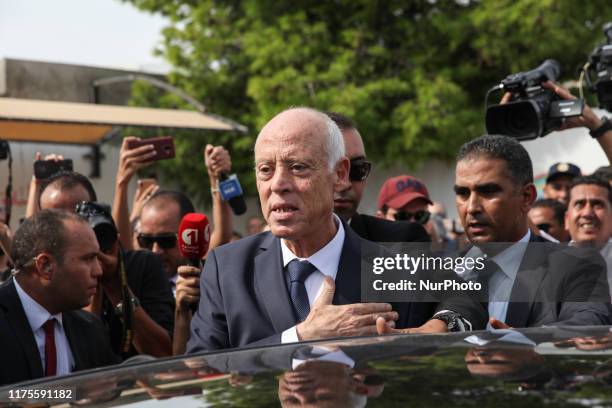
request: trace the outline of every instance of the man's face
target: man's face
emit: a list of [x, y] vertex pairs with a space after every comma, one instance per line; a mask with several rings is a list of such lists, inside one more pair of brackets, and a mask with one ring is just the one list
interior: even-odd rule
[[[158, 203], [154, 205], [145, 206], [141, 214], [140, 221], [140, 233], [147, 236], [152, 237], [167, 236], [178, 233], [180, 221], [180, 209], [177, 203], [170, 201], [163, 203]], [[182, 258], [178, 249], [177, 244], [169, 248], [165, 248], [156, 241], [150, 249], [153, 252], [157, 254], [161, 257], [165, 272], [169, 279], [176, 274], [178, 266], [182, 263]]]
[[569, 239], [569, 235], [564, 226], [560, 224], [554, 214], [554, 211], [551, 207], [535, 207], [529, 210], [528, 214], [531, 222], [541, 230], [543, 230], [553, 237], [561, 242], [567, 242]]
[[543, 362], [543, 357], [532, 350], [505, 348], [484, 348], [476, 347], [468, 350], [465, 357], [465, 361], [469, 372], [474, 375], [493, 378], [512, 374], [517, 372], [526, 366], [541, 366]]
[[287, 371], [280, 377], [278, 392], [280, 402], [283, 407], [313, 406], [320, 407], [328, 407], [347, 406], [349, 395], [355, 390], [356, 385], [350, 374], [350, 370], [346, 365], [330, 361], [319, 361], [315, 360], [306, 362], [300, 365], [293, 371]]
[[587, 244], [594, 245], [598, 247], [603, 246], [608, 240], [612, 231], [612, 208], [608, 198], [607, 192], [604, 188], [597, 185], [582, 184], [574, 187], [571, 191], [571, 197], [565, 217], [565, 225], [573, 240], [580, 244]]
[[[340, 191], [334, 195], [334, 210], [339, 216], [345, 220], [350, 219], [356, 212], [363, 195], [363, 192], [366, 184], [366, 180], [360, 181], [351, 181]], [[355, 129], [347, 129], [342, 131], [345, 144], [346, 154], [349, 160], [360, 159], [366, 159], [364, 146], [360, 133]]]
[[275, 236], [295, 241], [318, 242], [321, 238], [322, 231], [328, 231], [331, 220], [334, 192], [345, 186], [348, 181], [348, 160], [340, 161], [333, 172], [329, 172], [325, 148], [326, 128], [324, 120], [313, 114], [299, 110], [293, 110], [282, 113], [270, 121], [259, 134], [255, 147], [255, 158], [257, 185], [262, 211], [271, 231]]
[[521, 187], [516, 185], [507, 170], [506, 162], [500, 159], [493, 159], [482, 156], [476, 156], [466, 158], [457, 163], [455, 185], [456, 205], [463, 227], [470, 242], [474, 243], [515, 242], [521, 239], [527, 232], [527, 213], [535, 198], [535, 189], [532, 183]]
[[49, 185], [43, 192], [40, 198], [40, 205], [41, 209], [59, 209], [74, 212], [77, 204], [83, 201], [91, 201], [91, 197], [85, 188], [80, 185], [77, 185], [69, 189], [60, 189], [53, 185]]
[[572, 181], [572, 176], [563, 174], [554, 177], [546, 183], [543, 190], [545, 198], [557, 200], [565, 205], [567, 205], [569, 197], [569, 187]]
[[98, 280], [102, 275], [102, 270], [97, 258], [99, 247], [96, 237], [92, 228], [87, 223], [71, 220], [65, 220], [64, 225], [67, 243], [62, 262], [57, 264], [57, 269], [52, 278], [48, 288], [54, 292], [53, 298], [62, 311], [77, 309], [81, 308], [89, 304], [91, 298], [96, 292]]

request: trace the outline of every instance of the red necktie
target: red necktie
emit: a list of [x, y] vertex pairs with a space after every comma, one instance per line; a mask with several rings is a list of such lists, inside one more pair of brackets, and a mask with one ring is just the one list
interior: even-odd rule
[[54, 333], [55, 319], [49, 319], [43, 326], [45, 333], [45, 376], [56, 376], [57, 361], [55, 339]]

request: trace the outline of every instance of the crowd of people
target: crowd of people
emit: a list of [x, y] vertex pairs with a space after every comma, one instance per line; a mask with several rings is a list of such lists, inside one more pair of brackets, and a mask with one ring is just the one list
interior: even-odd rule
[[[454, 189], [459, 222], [448, 219], [444, 206], [433, 200], [425, 183], [412, 175], [399, 175], [386, 180], [379, 190], [376, 215], [358, 213], [372, 165], [356, 123], [345, 115], [302, 107], [288, 109], [275, 116], [261, 129], [254, 146], [255, 175], [262, 217], [250, 217], [245, 236], [235, 231], [231, 209], [216, 187], [222, 174], [231, 173], [231, 155], [223, 146], [205, 146], [202, 161], [212, 187], [212, 231], [203, 269], [188, 263], [178, 249], [179, 224], [185, 215], [196, 211], [191, 199], [182, 192], [165, 189], [154, 179], [140, 179], [130, 210], [128, 184], [156, 153], [152, 145], [129, 148], [131, 137], [125, 138], [121, 148], [112, 208], [100, 204], [90, 179], [79, 173], [62, 171], [44, 180], [32, 178], [26, 217], [14, 233], [0, 223], [0, 333], [5, 340], [0, 362], [15, 369], [0, 372], [0, 385], [119, 363], [139, 354], [160, 357], [249, 346], [269, 345], [347, 336], [422, 333], [563, 325], [611, 325], [612, 315], [610, 299], [612, 250], [608, 243], [612, 230], [612, 171], [606, 166], [587, 176], [573, 163], [556, 163], [550, 167], [542, 199], [537, 200], [531, 160], [525, 148], [516, 140], [502, 135], [483, 135], [464, 144], [457, 153]], [[457, 272], [453, 279], [480, 282], [486, 293], [485, 302], [466, 293], [431, 301], [362, 303], [360, 262], [363, 242], [427, 242], [433, 252], [488, 259], [486, 269]], [[586, 127], [595, 133], [603, 124], [587, 105], [581, 117], [565, 121], [564, 127]], [[609, 159], [612, 155], [612, 130], [596, 138]], [[102, 235], [91, 220], [95, 218], [108, 226], [111, 233]], [[553, 85], [554, 92], [566, 99], [573, 97], [564, 89]], [[61, 155], [49, 155], [44, 160], [62, 160]]]

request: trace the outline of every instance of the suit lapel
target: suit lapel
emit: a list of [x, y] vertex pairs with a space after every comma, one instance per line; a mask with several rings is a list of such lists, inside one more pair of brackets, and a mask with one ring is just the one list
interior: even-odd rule
[[0, 291], [0, 307], [5, 309], [8, 322], [12, 328], [16, 338], [23, 350], [26, 361], [32, 378], [38, 378], [44, 375], [39, 351], [30, 325], [16, 290], [13, 279], [11, 279]]
[[343, 222], [345, 233], [345, 237], [337, 273], [335, 282], [336, 286], [333, 303], [336, 304], [349, 304], [361, 302], [361, 263], [361, 239], [348, 225]]
[[257, 296], [264, 305], [273, 326], [276, 332], [281, 332], [296, 324], [296, 318], [293, 312], [293, 307], [290, 300], [283, 268], [281, 262], [282, 257], [281, 255], [280, 240], [269, 233], [267, 238], [261, 245], [262, 252], [255, 257], [254, 262], [254, 277], [255, 289]]
[[[542, 242], [532, 233], [530, 240], [523, 257], [512, 290], [506, 318], [506, 323], [513, 327], [525, 327], [528, 322], [529, 315], [539, 288], [546, 274], [548, 269], [546, 265], [547, 251], [543, 250], [542, 245], [536, 245]], [[522, 301], [511, 301], [518, 298]]]
[[65, 332], [74, 361], [75, 366], [73, 367], [73, 371], [77, 371], [86, 367], [82, 358], [82, 357], [86, 355], [86, 349], [84, 349], [85, 344], [81, 341], [78, 340], [93, 341], [89, 339], [81, 339], [82, 332], [79, 331], [79, 325], [74, 315], [70, 312], [64, 312], [62, 316], [63, 327]]

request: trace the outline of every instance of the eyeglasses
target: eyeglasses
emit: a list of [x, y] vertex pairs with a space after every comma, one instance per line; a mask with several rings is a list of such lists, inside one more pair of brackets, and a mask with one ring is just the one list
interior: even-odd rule
[[540, 223], [542, 224], [537, 224], [536, 227], [541, 231], [548, 233], [548, 232], [551, 227], [552, 226], [548, 223]]
[[350, 166], [349, 177], [350, 181], [354, 181], [357, 182], [366, 180], [371, 170], [372, 163], [368, 161], [363, 158], [359, 158], [355, 159], [350, 159]]
[[395, 221], [410, 221], [414, 220], [416, 222], [420, 224], [426, 224], [430, 217], [430, 212], [426, 210], [421, 210], [413, 213], [406, 211], [399, 211], [394, 214]]
[[143, 248], [151, 250], [153, 246], [156, 241], [161, 249], [171, 249], [175, 247], [177, 243], [177, 234], [173, 233], [167, 233], [156, 235], [152, 235], [139, 233], [137, 237], [138, 244]]

